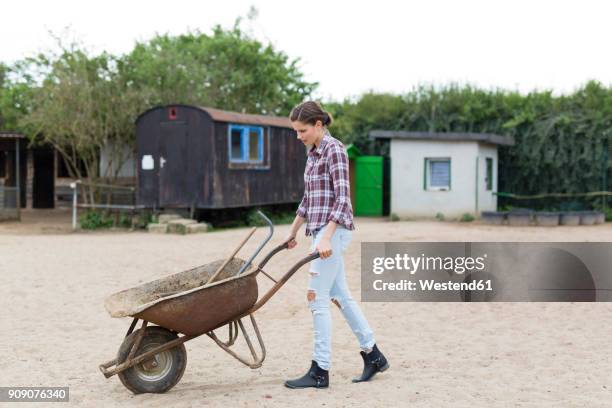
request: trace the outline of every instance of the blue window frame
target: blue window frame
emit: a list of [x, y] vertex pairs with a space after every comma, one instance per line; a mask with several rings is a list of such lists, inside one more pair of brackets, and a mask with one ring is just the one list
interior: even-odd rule
[[264, 159], [264, 149], [263, 128], [258, 126], [239, 125], [231, 124], [228, 131], [228, 145], [229, 161], [232, 163], [263, 163]]

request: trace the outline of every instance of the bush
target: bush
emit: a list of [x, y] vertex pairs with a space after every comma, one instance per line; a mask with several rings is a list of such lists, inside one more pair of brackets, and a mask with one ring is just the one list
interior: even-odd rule
[[[295, 217], [295, 211], [287, 212], [279, 212], [267, 211], [263, 211], [266, 216], [271, 220], [274, 225], [288, 224], [292, 223]], [[257, 212], [258, 208], [250, 210], [247, 215], [246, 224], [249, 226], [267, 226], [266, 222]]]
[[438, 212], [435, 217], [436, 219], [440, 221], [444, 221], [445, 219], [444, 214], [443, 214], [439, 212]]
[[156, 218], [150, 213], [146, 212], [138, 214], [138, 219], [136, 220], [131, 212], [120, 211], [122, 212], [109, 213], [101, 211], [90, 210], [82, 214], [79, 221], [82, 229], [91, 230], [114, 227], [121, 228], [145, 228], [151, 222], [155, 222]]
[[109, 228], [113, 226], [113, 219], [104, 214], [100, 212], [90, 210], [80, 216], [80, 224], [82, 229], [93, 230], [104, 228]]
[[473, 215], [469, 213], [465, 213], [461, 216], [460, 221], [461, 222], [471, 222], [475, 219]]
[[120, 212], [118, 216], [118, 218], [115, 224], [115, 226], [123, 228], [131, 228], [132, 226], [132, 219], [131, 215], [124, 212]]
[[[470, 132], [506, 135], [515, 137], [515, 146], [499, 146], [498, 177], [498, 191], [526, 196], [547, 193], [563, 193], [578, 194], [602, 190], [602, 179], [612, 180], [612, 161], [610, 157], [610, 130], [612, 126], [612, 88], [591, 80], [570, 94], [557, 96], [549, 90], [535, 91], [526, 94], [498, 89], [481, 89], [468, 85], [454, 84], [435, 86], [421, 85], [402, 95], [382, 94], [372, 92], [340, 102], [325, 104], [335, 117], [331, 132], [346, 144], [353, 143], [365, 154], [388, 155], [389, 143], [377, 143], [368, 136], [373, 129], [404, 130], [431, 132]], [[498, 206], [512, 205], [531, 207], [537, 210], [558, 205], [566, 199], [556, 197], [522, 200], [499, 195]], [[576, 198], [587, 210], [600, 200], [600, 196]]]
[[390, 216], [390, 221], [395, 222], [400, 220], [400, 217], [395, 213], [391, 213]]
[[135, 227], [139, 229], [146, 229], [149, 223], [157, 223], [158, 221], [158, 216], [148, 211], [142, 211], [138, 213], [138, 218], [136, 222]]

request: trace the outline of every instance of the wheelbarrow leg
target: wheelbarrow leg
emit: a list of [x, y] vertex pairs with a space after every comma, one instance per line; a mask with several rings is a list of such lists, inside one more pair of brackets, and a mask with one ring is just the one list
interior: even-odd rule
[[126, 337], [130, 335], [133, 331], [139, 319], [138, 318], [134, 318], [125, 336]]
[[[108, 368], [109, 368], [116, 365], [117, 364], [117, 360], [116, 358], [114, 359], [101, 364], [99, 367], [102, 372], [105, 376], [107, 378], [108, 378], [113, 374], [109, 374]], [[125, 336], [126, 339], [133, 331], [139, 319], [135, 317], [132, 321], [130, 326]]]
[[228, 324], [229, 331], [228, 340], [229, 341], [225, 342], [221, 341], [225, 346], [230, 347], [234, 344], [237, 338], [239, 333], [238, 330], [238, 323], [237, 321], [233, 321]]
[[128, 361], [132, 359], [140, 346], [141, 343], [145, 333], [145, 330], [147, 326], [148, 322], [144, 319], [143, 322], [135, 340], [134, 344], [126, 360]]
[[242, 363], [253, 369], [261, 367], [266, 355], [266, 351], [264, 343], [256, 322], [252, 314], [249, 316], [258, 341], [259, 346], [261, 350], [261, 357], [258, 357], [252, 342], [241, 320], [237, 320], [239, 326], [246, 341], [252, 356], [252, 361], [232, 351], [225, 343], [218, 339], [218, 338], [213, 331], [206, 333], [216, 344], [233, 357]]
[[[242, 322], [242, 320], [238, 320], [238, 322], [239, 326], [245, 337], [245, 341], [246, 341], [250, 351], [255, 362], [258, 358], [256, 352], [251, 341], [249, 337], [246, 333], [246, 331]], [[257, 332], [257, 326], [254, 320], [251, 315], [252, 322], [255, 329]], [[264, 352], [265, 354], [265, 349]]]

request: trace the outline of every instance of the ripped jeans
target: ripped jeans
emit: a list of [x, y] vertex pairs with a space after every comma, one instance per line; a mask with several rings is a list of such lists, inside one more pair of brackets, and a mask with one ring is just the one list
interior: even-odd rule
[[[309, 291], [314, 291], [315, 296], [314, 300], [309, 301], [309, 307], [313, 315], [314, 331], [314, 346], [313, 359], [323, 370], [329, 370], [331, 361], [331, 339], [332, 323], [330, 311], [330, 303], [332, 299], [338, 303], [344, 317], [358, 340], [362, 350], [371, 349], [375, 343], [374, 335], [358, 304], [351, 296], [346, 281], [343, 256], [352, 238], [352, 231], [338, 225], [331, 239], [332, 255], [325, 259], [317, 259], [311, 262], [310, 267]], [[327, 226], [317, 232], [313, 237], [313, 243], [311, 249], [314, 252]]]

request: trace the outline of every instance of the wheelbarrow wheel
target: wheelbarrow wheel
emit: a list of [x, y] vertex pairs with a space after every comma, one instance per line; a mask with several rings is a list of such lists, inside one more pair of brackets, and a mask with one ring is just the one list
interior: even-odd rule
[[[135, 365], [119, 373], [118, 376], [123, 385], [135, 394], [146, 393], [163, 393], [169, 390], [179, 382], [185, 370], [187, 359], [186, 350], [183, 343], [173, 348], [157, 354], [152, 358]], [[163, 327], [153, 326], [145, 328], [145, 333], [140, 345], [134, 356], [138, 356], [143, 353], [177, 338], [177, 334]], [[140, 330], [134, 332], [125, 338], [119, 350], [117, 359], [118, 365], [126, 360]]]

